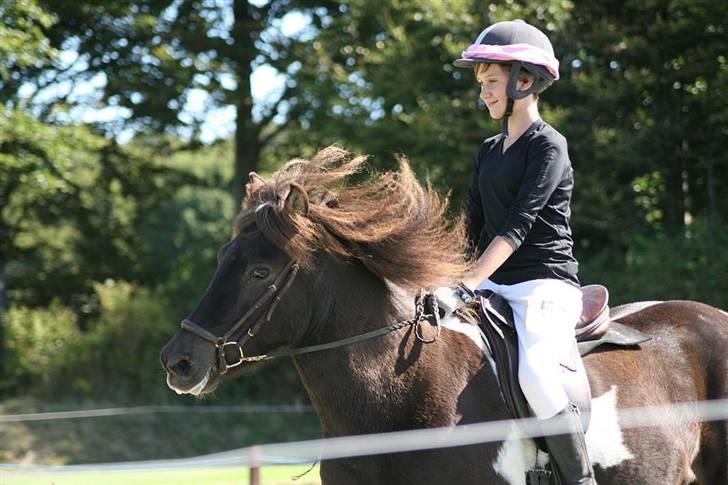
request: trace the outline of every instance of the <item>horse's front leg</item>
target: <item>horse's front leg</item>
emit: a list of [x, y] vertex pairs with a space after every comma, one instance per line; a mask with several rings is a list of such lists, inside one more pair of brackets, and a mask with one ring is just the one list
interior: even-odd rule
[[337, 485], [341, 484], [364, 485], [372, 485], [380, 483], [376, 467], [370, 465], [371, 459], [365, 458], [328, 460], [322, 462], [320, 469], [320, 473], [322, 485]]

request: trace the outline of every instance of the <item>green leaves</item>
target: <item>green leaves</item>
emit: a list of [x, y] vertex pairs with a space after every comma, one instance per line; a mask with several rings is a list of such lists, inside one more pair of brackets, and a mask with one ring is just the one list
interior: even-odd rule
[[54, 22], [53, 16], [43, 10], [35, 0], [9, 0], [0, 5], [0, 87], [8, 83], [15, 84], [20, 80], [17, 71], [32, 67], [38, 68], [49, 64], [57, 56], [58, 51], [51, 46], [44, 34], [44, 30], [48, 29]]

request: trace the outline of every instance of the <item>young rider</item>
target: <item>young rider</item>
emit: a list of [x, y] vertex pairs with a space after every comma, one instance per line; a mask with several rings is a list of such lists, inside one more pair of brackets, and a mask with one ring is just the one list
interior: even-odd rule
[[573, 176], [565, 138], [539, 116], [538, 95], [559, 77], [557, 60], [548, 37], [530, 24], [517, 20], [496, 23], [483, 31], [454, 64], [458, 67], [473, 67], [480, 87], [480, 102], [494, 119], [502, 119], [502, 133], [485, 140], [477, 153], [472, 181], [465, 207], [470, 244], [479, 256], [458, 287], [436, 289], [435, 294], [445, 311], [453, 311], [474, 296], [475, 289], [488, 289], [504, 297], [512, 306], [519, 344], [519, 383], [536, 417], [543, 420], [559, 416], [568, 420], [570, 431], [564, 435], [545, 437], [550, 454], [562, 479], [568, 484], [595, 484], [593, 471], [588, 457], [578, 411], [569, 401], [561, 384], [559, 358], [567, 354], [573, 343], [575, 326], [582, 308], [576, 261], [572, 253], [573, 242], [569, 223]]

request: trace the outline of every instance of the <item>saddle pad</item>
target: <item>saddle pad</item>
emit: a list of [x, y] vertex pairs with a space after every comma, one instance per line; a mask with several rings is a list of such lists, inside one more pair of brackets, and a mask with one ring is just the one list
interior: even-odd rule
[[609, 345], [622, 347], [625, 346], [634, 346], [652, 339], [652, 337], [632, 328], [614, 321], [612, 321], [609, 329], [606, 334], [597, 340], [578, 342], [578, 349], [582, 357], [592, 352], [603, 345]]

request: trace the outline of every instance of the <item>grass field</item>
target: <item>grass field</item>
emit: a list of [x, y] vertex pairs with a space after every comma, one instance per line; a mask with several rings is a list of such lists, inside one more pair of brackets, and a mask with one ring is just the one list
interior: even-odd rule
[[[89, 471], [79, 472], [29, 472], [11, 471], [0, 468], [0, 485], [161, 485], [249, 485], [249, 469], [240, 467], [222, 467], [220, 468], [200, 468], [157, 470], [100, 472]], [[282, 466], [266, 467], [261, 469], [261, 485], [282, 485], [286, 484], [305, 485], [320, 485], [318, 466], [296, 481], [292, 479], [311, 468], [307, 465], [300, 466]]]

